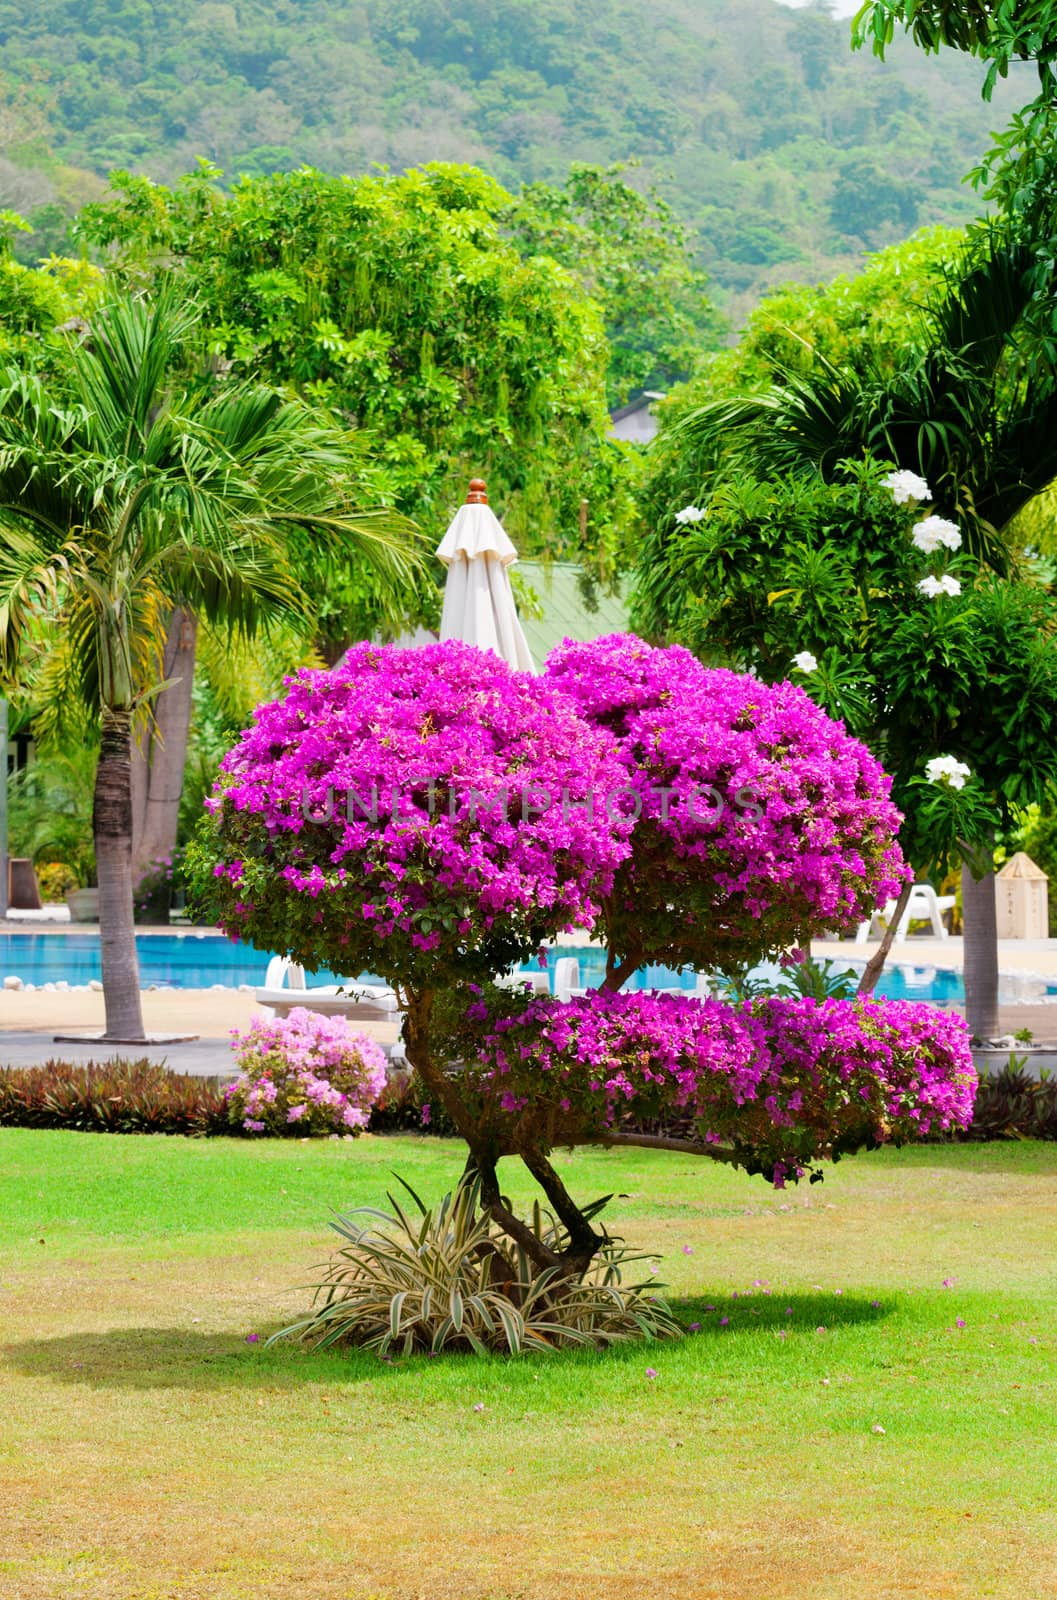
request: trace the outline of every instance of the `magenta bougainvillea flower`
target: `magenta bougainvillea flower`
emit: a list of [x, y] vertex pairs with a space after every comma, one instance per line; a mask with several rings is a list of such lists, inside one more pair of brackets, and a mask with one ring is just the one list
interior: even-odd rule
[[414, 651], [360, 644], [331, 672], [303, 672], [288, 682], [285, 698], [258, 708], [253, 726], [225, 759], [216, 807], [216, 892], [226, 929], [270, 948], [295, 950], [305, 963], [353, 972], [368, 969], [404, 983], [435, 982], [438, 972], [486, 976], [535, 951], [542, 940], [575, 923], [589, 926], [627, 849], [633, 821], [605, 800], [624, 786], [624, 772], [610, 735], [587, 724], [553, 682], [513, 671], [490, 652], [448, 641]]
[[620, 872], [607, 916], [611, 941], [638, 961], [680, 958], [700, 966], [741, 964], [798, 944], [821, 926], [848, 930], [896, 891], [906, 871], [894, 837], [901, 819], [889, 796], [889, 781], [870, 752], [792, 683], [764, 684], [753, 677], [703, 666], [681, 646], [658, 650], [625, 633], [578, 645], [567, 642], [548, 658], [547, 675], [575, 701], [584, 717], [617, 737], [629, 789], [628, 809], [638, 816], [632, 855]]
[[958, 1015], [907, 1002], [792, 999], [770, 997], [736, 1006], [684, 996], [602, 992], [563, 1003], [544, 996], [519, 1006], [497, 995], [492, 1018], [481, 1000], [486, 1029], [479, 1058], [499, 1111], [552, 1135], [602, 1139], [626, 1125], [684, 1116], [689, 1131], [751, 1171], [764, 1171], [779, 1188], [819, 1161], [859, 1147], [966, 1127], [971, 1119], [976, 1080], [966, 1024]]

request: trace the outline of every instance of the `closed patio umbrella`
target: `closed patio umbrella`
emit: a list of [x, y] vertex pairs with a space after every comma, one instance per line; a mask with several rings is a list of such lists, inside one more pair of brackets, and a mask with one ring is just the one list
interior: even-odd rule
[[444, 595], [440, 639], [456, 639], [494, 652], [518, 671], [536, 671], [517, 613], [507, 569], [517, 560], [517, 551], [488, 504], [485, 482], [475, 478], [470, 484], [467, 502], [459, 509], [436, 553], [448, 569]]

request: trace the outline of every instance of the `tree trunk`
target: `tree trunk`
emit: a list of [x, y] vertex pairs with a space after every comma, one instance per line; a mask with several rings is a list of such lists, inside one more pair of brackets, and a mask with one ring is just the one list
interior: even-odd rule
[[94, 791], [93, 826], [99, 893], [99, 916], [107, 1039], [137, 1041], [145, 1038], [141, 1001], [133, 910], [131, 771], [131, 713], [126, 710], [103, 710], [100, 753]]
[[882, 973], [901, 918], [908, 902], [913, 886], [912, 881], [908, 880], [903, 883], [895, 905], [895, 909], [885, 929], [877, 950], [867, 963], [859, 983], [857, 993], [866, 996], [871, 996]]
[[962, 865], [964, 979], [966, 998], [966, 1018], [973, 1036], [982, 1039], [996, 1038], [1000, 1032], [998, 1008], [998, 965], [995, 874], [989, 870], [979, 879], [974, 878], [968, 866]]
[[133, 826], [132, 870], [136, 881], [153, 863], [170, 856], [176, 848], [180, 802], [182, 794], [192, 705], [192, 695], [198, 622], [194, 614], [184, 607], [175, 607], [170, 615], [162, 665], [163, 678], [176, 680], [155, 698], [152, 719], [133, 751], [132, 784]]

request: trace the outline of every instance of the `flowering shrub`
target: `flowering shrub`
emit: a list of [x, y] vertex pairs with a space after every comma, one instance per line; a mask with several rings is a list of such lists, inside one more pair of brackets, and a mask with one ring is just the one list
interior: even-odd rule
[[879, 762], [799, 688], [786, 682], [771, 685], [724, 669], [706, 669], [681, 646], [658, 650], [629, 635], [615, 635], [586, 644], [564, 643], [547, 661], [548, 676], [576, 701], [585, 717], [616, 735], [639, 819], [630, 860], [618, 873], [615, 892], [606, 909], [610, 944], [635, 962], [672, 960], [704, 966], [741, 964], [804, 941], [820, 926], [849, 930], [898, 889], [905, 870], [894, 836], [900, 820]]
[[291, 951], [307, 966], [376, 972], [408, 986], [433, 988], [439, 970], [460, 977], [487, 976], [533, 954], [542, 940], [573, 923], [590, 924], [626, 850], [632, 819], [592, 806], [590, 799], [619, 789], [625, 780], [610, 737], [584, 723], [552, 682], [513, 671], [491, 653], [448, 641], [414, 651], [360, 644], [331, 672], [303, 672], [289, 681], [285, 699], [258, 708], [254, 725], [225, 759], [210, 832], [196, 850], [212, 868], [224, 928], [265, 948]]
[[[361, 644], [333, 672], [304, 672], [288, 682], [286, 699], [264, 706], [230, 755], [193, 853], [230, 932], [314, 967], [383, 974], [399, 989], [408, 1057], [430, 1116], [445, 1116], [470, 1146], [475, 1201], [502, 1233], [489, 1233], [489, 1283], [518, 1283], [513, 1254], [524, 1250], [547, 1285], [583, 1280], [606, 1241], [547, 1159], [556, 1142], [663, 1142], [784, 1180], [854, 1147], [962, 1126], [971, 1110], [972, 1075], [963, 1025], [930, 1009], [811, 997], [724, 1002], [618, 992], [629, 973], [645, 961], [735, 969], [802, 943], [822, 927], [849, 928], [895, 891], [906, 872], [893, 838], [900, 820], [878, 761], [798, 687], [702, 666], [686, 649], [656, 649], [627, 634], [558, 649], [541, 678], [515, 673], [492, 654], [450, 642], [412, 651]], [[356, 1089], [341, 1078], [334, 1024], [295, 1012], [287, 1024], [258, 1024], [241, 1044], [243, 1075], [230, 1107], [246, 1129], [360, 1126], [384, 1079], [382, 1064], [357, 1043]], [[489, 981], [567, 925], [598, 926], [611, 947], [605, 991], [564, 1004], [501, 989]], [[505, 1153], [522, 1156], [562, 1222], [560, 1246], [518, 1220], [503, 1197], [496, 1164]]]
[[770, 1063], [761, 1076], [755, 1099], [743, 1108], [731, 1132], [739, 1149], [749, 1151], [765, 1171], [769, 1166], [778, 1185], [816, 1163], [864, 1146], [909, 1140], [970, 1127], [977, 1079], [969, 1044], [970, 1032], [962, 1016], [923, 1004], [901, 1001], [789, 998], [771, 996], [749, 1003], [753, 1019], [762, 1027]]
[[294, 1007], [286, 1018], [255, 1019], [246, 1034], [232, 1033], [241, 1076], [223, 1090], [230, 1120], [249, 1133], [294, 1135], [333, 1134], [352, 1135], [366, 1127], [370, 1111], [386, 1086], [385, 1054], [371, 1037], [351, 1032], [345, 1020]]
[[548, 1144], [604, 1138], [623, 1123], [649, 1120], [674, 1107], [707, 1127], [713, 1143], [712, 1123], [729, 1121], [729, 1113], [752, 1099], [768, 1062], [763, 1029], [754, 1018], [719, 1001], [678, 996], [600, 991], [565, 1003], [543, 996], [505, 1015], [501, 1014], [518, 1003], [511, 996], [499, 997], [499, 1010], [492, 1009], [479, 1054], [494, 1105], [524, 1128], [531, 1124]]
[[692, 996], [603, 993], [565, 1003], [544, 997], [514, 1011], [500, 1001], [478, 1053], [494, 1111], [507, 1117], [515, 1149], [530, 1130], [543, 1144], [619, 1139], [622, 1127], [681, 1114], [709, 1152], [751, 1172], [765, 1172], [779, 1187], [815, 1164], [857, 1148], [965, 1129], [971, 1124], [976, 1077], [963, 1018], [910, 1002], [769, 997], [735, 1006]]

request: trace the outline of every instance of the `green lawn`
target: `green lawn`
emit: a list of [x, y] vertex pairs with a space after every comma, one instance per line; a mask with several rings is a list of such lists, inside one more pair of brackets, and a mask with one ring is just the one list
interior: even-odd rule
[[[850, 1600], [1057, 1596], [1057, 1147], [1034, 1144], [886, 1151], [843, 1163], [822, 1186], [777, 1192], [724, 1169], [657, 1152], [577, 1153], [562, 1170], [580, 1197], [616, 1190], [610, 1225], [658, 1255], [680, 1314], [703, 1327], [680, 1344], [524, 1359], [322, 1357], [262, 1340], [304, 1305], [312, 1267], [326, 1255], [328, 1211], [381, 1197], [393, 1166], [432, 1197], [460, 1171], [459, 1146], [410, 1137], [333, 1143], [190, 1141], [0, 1129], [0, 1597], [12, 1600], [586, 1600], [699, 1600]], [[530, 1194], [512, 1167], [511, 1191]]]

